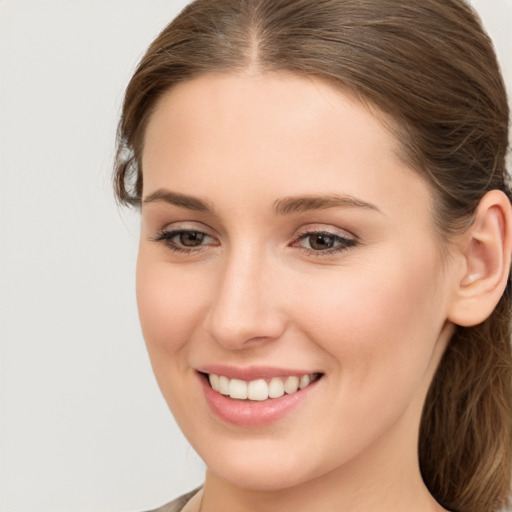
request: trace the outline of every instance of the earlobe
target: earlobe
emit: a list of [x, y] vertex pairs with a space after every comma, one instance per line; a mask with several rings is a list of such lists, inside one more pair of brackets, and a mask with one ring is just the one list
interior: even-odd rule
[[474, 221], [463, 237], [463, 244], [460, 248], [465, 266], [463, 276], [457, 286], [455, 297], [450, 310], [449, 320], [458, 325], [465, 326], [477, 325], [489, 317], [504, 292], [510, 270], [512, 246], [512, 208], [509, 200], [503, 192], [494, 190], [487, 193], [482, 199], [476, 211]]

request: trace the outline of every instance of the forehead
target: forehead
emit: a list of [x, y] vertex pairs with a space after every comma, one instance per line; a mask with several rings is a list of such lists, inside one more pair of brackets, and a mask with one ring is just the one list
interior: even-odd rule
[[[301, 76], [286, 72], [268, 72], [259, 74], [241, 73], [209, 73], [175, 85], [157, 101], [148, 125], [155, 125], [155, 119], [161, 122], [165, 120], [180, 123], [182, 129], [186, 129], [189, 122], [193, 124], [200, 118], [202, 122], [215, 121], [231, 121], [242, 135], [250, 135], [259, 130], [259, 135], [272, 134], [273, 129], [286, 128], [280, 135], [292, 134], [289, 123], [298, 122], [292, 135], [297, 136], [300, 128], [322, 129], [320, 125], [332, 118], [337, 118], [342, 112], [345, 119], [350, 113], [350, 109], [340, 110], [342, 104], [351, 106], [353, 111], [359, 110], [358, 117], [374, 123], [384, 121], [379, 131], [387, 143], [398, 148], [399, 144], [384, 127], [393, 124], [393, 120], [368, 102], [364, 103], [357, 98], [355, 94], [322, 79], [309, 76]], [[277, 118], [281, 118], [282, 122], [276, 125]]]
[[383, 123], [384, 116], [363, 104], [353, 96], [321, 80], [287, 74], [270, 73], [261, 75], [209, 74], [175, 86], [159, 100], [146, 129], [143, 157], [144, 188], [146, 193], [164, 185], [180, 192], [208, 196], [220, 182], [243, 193], [244, 186], [250, 183], [250, 195], [259, 194], [259, 200], [275, 201], [275, 196], [336, 193], [353, 195], [384, 206], [396, 203], [401, 194], [410, 194], [413, 188], [423, 197], [423, 204], [428, 205], [429, 187], [399, 157], [400, 144]]

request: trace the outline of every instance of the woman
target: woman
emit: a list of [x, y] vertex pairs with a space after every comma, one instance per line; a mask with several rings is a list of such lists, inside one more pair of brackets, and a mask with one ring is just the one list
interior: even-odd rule
[[177, 422], [208, 467], [203, 489], [160, 510], [209, 511], [495, 511], [508, 504], [511, 454], [510, 259], [512, 247], [512, 212], [504, 165], [508, 142], [508, 105], [492, 46], [471, 9], [458, 0], [200, 0], [192, 3], [154, 40], [127, 88], [120, 129], [115, 181], [118, 200], [141, 208], [142, 226], [137, 275], [137, 296], [142, 327], [156, 378]]

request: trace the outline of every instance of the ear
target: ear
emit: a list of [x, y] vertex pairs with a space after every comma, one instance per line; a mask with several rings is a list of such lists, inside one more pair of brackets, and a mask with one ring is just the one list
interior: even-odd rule
[[471, 326], [479, 324], [489, 317], [500, 299], [505, 289], [510, 271], [512, 246], [512, 208], [509, 200], [503, 192], [496, 190], [488, 192], [482, 199], [476, 211], [474, 221], [470, 228], [466, 231], [458, 248], [462, 257], [462, 269], [456, 285], [455, 297], [451, 305], [448, 319], [455, 324], [463, 326]]

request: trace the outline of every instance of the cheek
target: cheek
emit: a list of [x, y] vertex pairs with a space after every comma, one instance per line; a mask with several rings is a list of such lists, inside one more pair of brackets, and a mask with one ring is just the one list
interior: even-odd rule
[[202, 283], [195, 279], [191, 281], [186, 272], [174, 271], [171, 265], [167, 262], [148, 257], [141, 249], [137, 263], [137, 280], [136, 284], [137, 300], [141, 326], [152, 363], [156, 373], [160, 362], [167, 365], [169, 360], [174, 364], [178, 364], [184, 358], [175, 358], [176, 353], [187, 350], [187, 341], [191, 339], [194, 330], [199, 324], [198, 319], [201, 315], [201, 290], [205, 289]]
[[201, 292], [207, 289], [196, 279], [191, 279], [189, 273], [174, 269], [168, 262], [159, 260], [153, 256], [146, 254], [144, 250], [140, 250], [137, 265], [137, 301], [141, 326], [154, 375], [165, 399], [176, 418], [180, 423], [188, 418], [188, 411], [190, 407], [190, 397], [183, 390], [187, 379], [195, 379], [195, 372], [191, 372], [189, 353], [192, 349], [190, 341], [194, 336], [194, 330], [201, 330]]
[[299, 313], [296, 318], [303, 318], [302, 329], [308, 333], [308, 337], [330, 354], [332, 363], [340, 368], [343, 382], [358, 390], [380, 382], [382, 386], [395, 387], [407, 382], [417, 382], [424, 374], [429, 363], [444, 321], [442, 310], [442, 299], [439, 295], [439, 266], [435, 257], [409, 255], [407, 259], [394, 252], [386, 259], [383, 254], [378, 265], [352, 267], [329, 276], [329, 284], [308, 287], [308, 293], [302, 293], [303, 303], [296, 302], [293, 306]]

